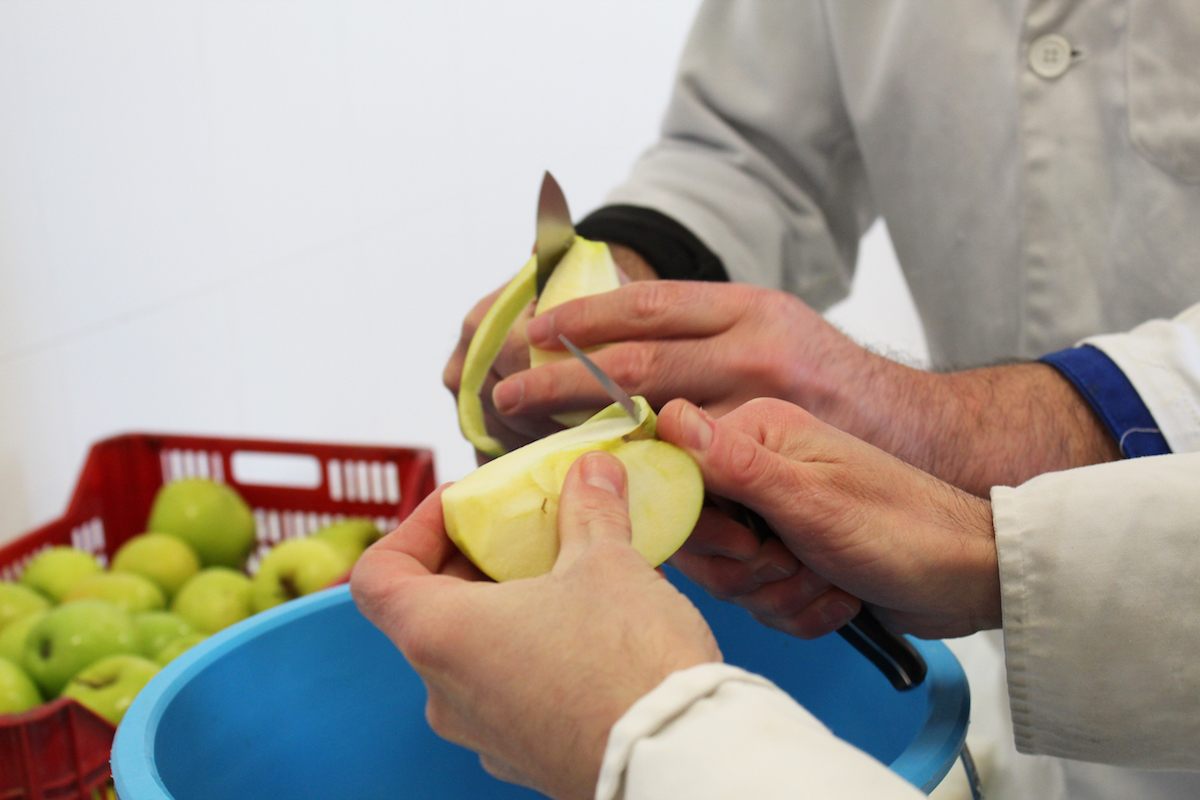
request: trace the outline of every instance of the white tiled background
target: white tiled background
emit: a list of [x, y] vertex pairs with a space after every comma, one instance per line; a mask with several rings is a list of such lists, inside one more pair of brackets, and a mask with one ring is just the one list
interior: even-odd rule
[[[0, 542], [61, 512], [89, 442], [120, 431], [157, 430], [434, 446], [441, 480], [461, 476], [473, 463], [439, 376], [467, 308], [514, 272], [531, 247], [536, 186], [545, 167], [557, 173], [577, 214], [594, 207], [652, 137], [696, 0], [611, 0], [602, 6], [539, 0], [432, 2], [359, 0], [0, 0]], [[862, 339], [922, 356], [922, 340], [882, 228], [864, 244], [856, 300], [834, 311], [838, 322]]]

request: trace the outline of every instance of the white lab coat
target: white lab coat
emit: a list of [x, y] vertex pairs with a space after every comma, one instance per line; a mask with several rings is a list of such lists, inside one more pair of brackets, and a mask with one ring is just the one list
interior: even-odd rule
[[[684, 52], [660, 138], [607, 200], [652, 208], [680, 221], [718, 255], [732, 279], [786, 289], [823, 309], [849, 292], [859, 236], [879, 216], [885, 220], [938, 367], [963, 367], [1042, 355], [1102, 331], [1124, 331], [1145, 320], [1170, 317], [1197, 300], [1200, 276], [1200, 85], [1194, 55], [1200, 51], [1200, 13], [1194, 0], [1033, 0], [950, 2], [895, 0], [709, 0], [703, 4]], [[989, 797], [998, 800], [1200, 798], [1200, 776], [1175, 777], [1019, 754], [1014, 750], [998, 633], [952, 642], [970, 677], [975, 708], [971, 734], [990, 773]]]
[[[1120, 366], [1151, 410], [1174, 453], [1040, 475], [1017, 488], [995, 487], [992, 499], [1001, 584], [1007, 676], [1015, 740], [1020, 752], [1115, 765], [1128, 769], [1083, 764], [1059, 785], [1066, 796], [1179, 797], [1199, 784], [1196, 773], [1143, 770], [1200, 770], [1200, 308], [1199, 304], [1173, 320], [1148, 322], [1129, 333], [1089, 339]], [[813, 717], [769, 682], [726, 665], [708, 664], [674, 674], [638, 702], [613, 727], [595, 797], [599, 800], [636, 800], [730, 798], [908, 798], [922, 795], [863, 753], [836, 739]]]

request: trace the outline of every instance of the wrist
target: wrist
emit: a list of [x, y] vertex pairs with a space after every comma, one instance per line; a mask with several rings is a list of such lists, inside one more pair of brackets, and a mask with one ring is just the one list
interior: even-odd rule
[[624, 245], [608, 242], [609, 249], [617, 266], [631, 281], [650, 280], [658, 279], [658, 275], [654, 268], [636, 251]]

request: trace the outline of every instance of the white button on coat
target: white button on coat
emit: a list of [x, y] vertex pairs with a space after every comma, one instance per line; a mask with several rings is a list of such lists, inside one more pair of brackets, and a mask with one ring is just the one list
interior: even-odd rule
[[1031, 69], [1039, 76], [1046, 79], [1054, 79], [1060, 77], [1069, 69], [1071, 62], [1071, 45], [1065, 37], [1055, 34], [1050, 34], [1038, 38], [1031, 44], [1029, 52], [1029, 61]]

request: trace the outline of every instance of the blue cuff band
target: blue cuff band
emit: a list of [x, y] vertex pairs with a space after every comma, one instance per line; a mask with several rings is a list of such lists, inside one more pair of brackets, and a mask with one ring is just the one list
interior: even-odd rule
[[1056, 369], [1072, 384], [1102, 421], [1118, 444], [1120, 451], [1128, 458], [1172, 453], [1156, 422], [1132, 384], [1116, 364], [1098, 348], [1085, 345], [1060, 351], [1043, 356], [1040, 360]]

